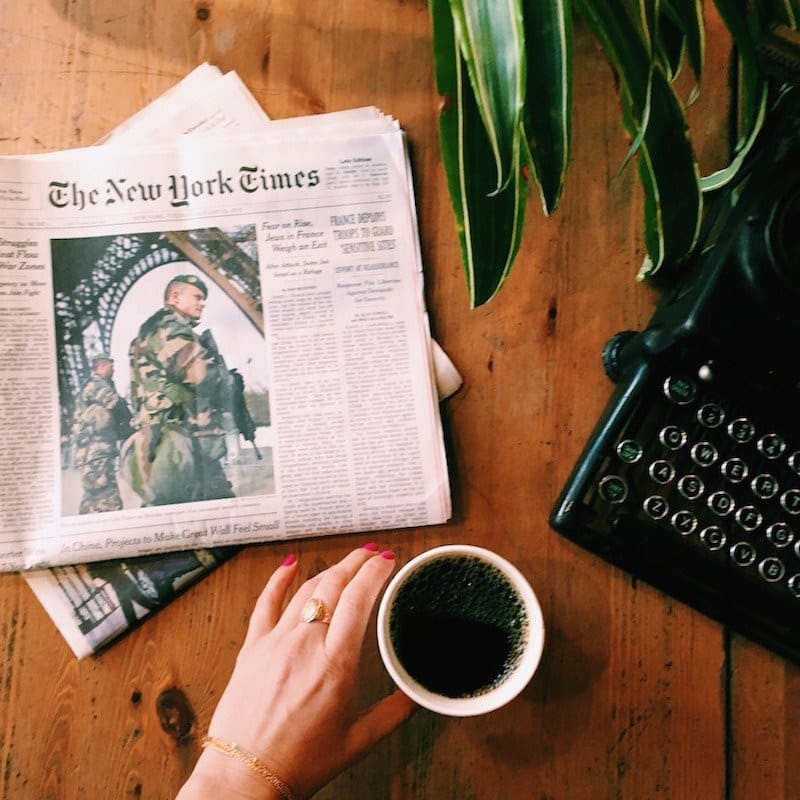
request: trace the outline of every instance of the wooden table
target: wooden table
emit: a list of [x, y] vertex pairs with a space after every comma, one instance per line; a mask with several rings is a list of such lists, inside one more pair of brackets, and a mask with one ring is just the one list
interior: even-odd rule
[[[434, 545], [461, 541], [491, 547], [520, 565], [540, 595], [548, 629], [542, 668], [521, 698], [485, 719], [451, 720], [420, 712], [407, 726], [319, 794], [320, 799], [597, 800], [800, 798], [800, 673], [795, 667], [580, 550], [548, 529], [548, 512], [610, 391], [598, 354], [611, 333], [647, 323], [656, 295], [633, 279], [643, 256], [640, 191], [635, 168], [616, 174], [625, 151], [611, 69], [580, 22], [575, 35], [574, 139], [571, 170], [561, 209], [547, 222], [532, 203], [522, 252], [506, 288], [487, 307], [469, 310], [437, 140], [438, 98], [433, 88], [430, 21], [425, 0], [70, 0], [5, 0], [0, 21], [0, 153], [36, 152], [90, 144], [204, 61], [237, 71], [272, 118], [375, 104], [399, 119], [411, 138], [429, 303], [435, 335], [464, 374], [464, 388], [443, 406], [454, 494], [454, 517], [447, 526], [381, 533], [377, 540], [397, 551], [399, 563]], [[0, 575], [0, 798], [18, 800], [173, 797], [200, 753], [197, 736], [178, 742], [160, 723], [159, 706], [168, 690], [179, 689], [192, 707], [196, 731], [202, 733], [229, 674], [254, 600], [268, 575], [291, 549], [300, 554], [303, 575], [311, 575], [372, 535], [253, 546], [98, 658], [77, 662], [19, 575]], [[691, 111], [692, 128], [704, 168], [716, 167], [724, 154], [728, 39], [709, 6], [708, 59], [701, 102]], [[391, 689], [372, 635], [364, 647], [364, 703]]]

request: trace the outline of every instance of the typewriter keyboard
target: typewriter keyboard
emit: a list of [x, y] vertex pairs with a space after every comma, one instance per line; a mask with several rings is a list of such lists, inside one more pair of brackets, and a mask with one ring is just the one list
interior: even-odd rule
[[783, 397], [773, 396], [770, 404], [769, 387], [761, 386], [763, 396], [749, 408], [731, 392], [731, 381], [716, 381], [712, 366], [704, 362], [692, 373], [669, 373], [658, 376], [657, 389], [642, 399], [627, 425], [619, 432], [595, 482], [595, 507], [603, 505], [607, 524], [613, 529], [621, 516], [634, 517], [641, 526], [657, 529], [662, 544], [670, 548], [670, 537], [686, 558], [701, 558], [727, 562], [743, 581], [761, 584], [772, 593], [796, 600], [800, 616], [800, 441], [781, 426]]

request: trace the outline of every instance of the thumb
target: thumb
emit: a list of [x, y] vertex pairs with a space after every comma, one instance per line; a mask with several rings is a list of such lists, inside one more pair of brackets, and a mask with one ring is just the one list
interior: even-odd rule
[[361, 714], [351, 729], [348, 743], [349, 759], [351, 763], [358, 760], [383, 738], [395, 730], [404, 722], [409, 719], [418, 707], [416, 703], [397, 689], [394, 693], [383, 698]]

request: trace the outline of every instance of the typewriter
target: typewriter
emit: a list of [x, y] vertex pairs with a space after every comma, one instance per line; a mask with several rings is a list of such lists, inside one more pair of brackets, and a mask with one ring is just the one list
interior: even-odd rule
[[682, 283], [665, 292], [646, 330], [619, 332], [608, 341], [602, 354], [605, 371], [616, 388], [551, 514], [553, 529], [602, 558], [780, 654], [800, 664], [800, 89], [791, 87], [775, 102], [740, 179], [723, 194], [705, 219], [700, 249]]

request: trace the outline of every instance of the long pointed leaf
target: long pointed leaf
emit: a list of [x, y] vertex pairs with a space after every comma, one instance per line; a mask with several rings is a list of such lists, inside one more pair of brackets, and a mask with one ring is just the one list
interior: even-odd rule
[[441, 150], [462, 256], [471, 308], [484, 303], [500, 289], [508, 274], [520, 244], [528, 191], [518, 165], [511, 168], [508, 186], [500, 193], [491, 193], [495, 180], [493, 150], [482, 121], [461, 54], [454, 27], [448, 0], [430, 0], [434, 37], [434, 58], [437, 88], [444, 100], [439, 119]]
[[545, 213], [550, 213], [557, 207], [563, 186], [569, 158], [572, 72], [572, 15], [568, 0], [524, 0], [525, 42], [528, 69], [525, 132], [529, 147], [533, 171], [540, 189], [542, 203]]
[[658, 39], [655, 50], [655, 55], [662, 67], [668, 79], [672, 82], [680, 72], [686, 48], [686, 39], [681, 27], [675, 23], [672, 17], [666, 13], [662, 13], [658, 25]]
[[800, 0], [784, 0], [784, 4], [786, 17], [786, 21], [793, 29], [797, 29], [800, 24]]
[[459, 101], [461, 61], [460, 49], [456, 40], [449, 0], [428, 0], [432, 20], [434, 64], [437, 89], [442, 99], [442, 105], [439, 115], [440, 148], [459, 242], [471, 306], [474, 293], [474, 284], [472, 262], [465, 232], [466, 201], [463, 195], [462, 184], [466, 178], [461, 174], [459, 153], [460, 149], [460, 116]]
[[696, 82], [699, 83], [702, 76], [705, 58], [705, 29], [702, 0], [662, 0], [662, 11], [665, 16], [683, 32], [685, 49], [688, 62], [694, 74]]
[[666, 263], [675, 263], [685, 258], [695, 244], [702, 214], [702, 199], [697, 168], [681, 107], [669, 82], [658, 64], [653, 68], [646, 43], [628, 16], [619, 12], [619, 6], [609, 0], [580, 0], [581, 13], [600, 40], [620, 77], [624, 125], [632, 137], [641, 137], [639, 156], [639, 170], [645, 193], [645, 238], [648, 256], [640, 276], [650, 275]]
[[[631, 100], [632, 116], [636, 123], [628, 128], [633, 140], [618, 172], [623, 171], [640, 147], [649, 122], [652, 85], [652, 72], [655, 62], [651, 27], [656, 17], [657, 8], [651, 0], [629, 0], [611, 8], [606, 0], [597, 7], [590, 1], [584, 4], [583, 14], [606, 50], [608, 56], [623, 81], [623, 89], [628, 92]], [[636, 64], [636, 68], [627, 76], [622, 73], [621, 65]], [[580, 9], [582, 5], [581, 0], [576, 0], [576, 7]]]
[[764, 122], [766, 115], [768, 96], [768, 88], [766, 82], [761, 84], [762, 96], [758, 112], [748, 133], [748, 138], [740, 141], [730, 163], [726, 167], [700, 179], [702, 192], [709, 192], [717, 190], [725, 186], [736, 176], [744, 161], [754, 144]]
[[460, 118], [459, 141], [459, 166], [462, 177], [461, 194], [465, 201], [464, 238], [468, 250], [467, 261], [471, 269], [471, 305], [475, 307], [488, 301], [497, 293], [507, 278], [521, 242], [528, 188], [522, 176], [519, 162], [512, 164], [510, 178], [505, 188], [499, 192], [490, 192], [489, 170], [483, 170], [485, 180], [482, 186], [480, 164], [488, 164], [485, 155], [488, 145], [476, 100], [472, 94], [465, 67], [462, 67], [459, 96]]
[[755, 141], [764, 121], [768, 92], [768, 85], [759, 65], [757, 49], [757, 37], [762, 23], [759, 19], [757, 6], [754, 13], [750, 13], [738, 0], [714, 0], [717, 9], [731, 34], [737, 57], [738, 79], [738, 137], [731, 162], [727, 167], [702, 179], [703, 191], [711, 191], [726, 185], [736, 174]]
[[456, 40], [460, 45], [496, 165], [497, 177], [495, 191], [500, 191], [510, 179], [513, 168], [519, 159], [520, 124], [525, 95], [526, 57], [523, 35], [521, 0], [449, 0], [455, 27]]
[[653, 78], [651, 119], [640, 151], [639, 166], [640, 175], [645, 192], [645, 237], [648, 254], [638, 278], [649, 277], [665, 264], [673, 264], [682, 260], [692, 251], [698, 237], [702, 212], [702, 196], [699, 185], [699, 172], [686, 131], [682, 112], [670, 84], [660, 69], [655, 69]]
[[763, 94], [764, 79], [758, 64], [756, 41], [758, 21], [756, 14], [748, 14], [744, 4], [737, 0], [714, 0], [715, 5], [731, 35], [737, 51], [739, 74], [739, 138], [737, 144], [737, 150], [749, 140], [754, 129], [758, 124]]

